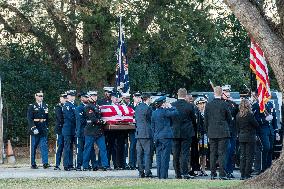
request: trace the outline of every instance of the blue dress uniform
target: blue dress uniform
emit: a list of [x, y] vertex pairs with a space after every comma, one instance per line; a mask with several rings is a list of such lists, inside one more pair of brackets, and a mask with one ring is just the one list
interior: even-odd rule
[[[91, 103], [90, 103], [85, 106], [84, 111], [86, 116], [87, 122], [86, 126], [84, 129], [85, 143], [83, 155], [83, 166], [84, 170], [87, 170], [89, 166], [89, 161], [92, 160], [92, 156], [94, 153], [94, 143], [96, 143], [100, 151], [100, 154], [99, 152], [102, 168], [105, 172], [109, 166], [106, 147], [105, 138], [103, 130], [103, 124], [101, 118], [101, 112], [98, 105]], [[93, 165], [93, 170], [97, 169], [98, 165]]]
[[64, 122], [62, 130], [62, 134], [64, 137], [64, 155], [63, 162], [64, 170], [69, 171], [70, 171], [71, 168], [73, 168], [73, 145], [75, 142], [75, 136], [76, 122], [75, 113], [76, 105], [72, 102], [68, 101], [64, 104], [63, 108], [63, 112]]
[[86, 125], [86, 117], [84, 113], [84, 109], [85, 105], [86, 104], [82, 103], [76, 108], [75, 112], [76, 118], [76, 144], [77, 148], [76, 161], [77, 161], [76, 170], [81, 170], [81, 167], [83, 163], [83, 153], [85, 141], [84, 136], [84, 129]]
[[255, 165], [255, 169], [258, 171], [264, 171], [271, 166], [272, 160], [272, 156], [274, 137], [275, 139], [275, 133], [277, 129], [276, 113], [271, 102], [268, 102], [265, 106], [265, 110], [271, 115], [273, 116], [273, 119], [269, 121], [266, 120], [267, 115], [264, 114], [266, 113], [260, 113], [260, 109], [258, 103], [253, 104], [252, 108], [254, 115], [254, 116], [257, 121], [259, 125], [259, 129], [258, 129], [257, 134], [261, 140], [257, 142], [257, 143], [260, 149], [261, 151], [262, 149], [262, 155], [260, 155], [261, 153], [257, 153], [256, 156]]
[[[152, 113], [151, 122], [151, 123], [154, 135], [154, 141], [156, 145], [156, 151], [157, 171], [157, 175], [159, 179], [164, 179], [168, 178], [168, 173], [170, 157], [171, 150], [173, 137], [173, 132], [171, 126], [171, 117], [178, 115], [178, 111], [174, 108], [168, 108], [170, 109], [159, 107]], [[155, 101], [157, 102], [155, 103], [160, 103], [165, 101], [166, 97], [161, 97]]]
[[56, 121], [55, 130], [57, 141], [56, 147], [55, 164], [55, 168], [53, 169], [58, 170], [58, 169], [60, 170], [59, 166], [60, 166], [61, 159], [63, 151], [64, 145], [64, 138], [62, 134], [62, 129], [64, 121], [62, 109], [64, 104], [60, 103], [58, 103], [55, 107], [55, 111]]
[[[48, 127], [48, 105], [44, 103], [39, 104], [37, 103], [33, 103], [35, 104], [30, 104], [28, 108], [27, 116], [29, 128], [29, 132], [31, 136], [31, 142], [30, 146], [31, 156], [31, 168], [36, 169], [38, 168], [35, 161], [36, 154], [36, 150], [39, 144], [40, 144], [40, 148], [41, 152], [43, 167], [45, 168], [49, 168], [48, 159], [48, 147], [47, 143]], [[36, 131], [37, 129], [38, 133], [34, 131]]]

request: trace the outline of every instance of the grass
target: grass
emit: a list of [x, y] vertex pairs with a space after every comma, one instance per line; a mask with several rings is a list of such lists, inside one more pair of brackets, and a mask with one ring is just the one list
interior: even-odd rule
[[91, 178], [75, 178], [67, 179], [53, 178], [48, 179], [4, 179], [0, 180], [0, 188], [10, 189], [11, 188], [18, 188], [16, 189], [27, 188], [31, 189], [35, 188], [62, 189], [80, 188], [117, 189], [184, 189], [182, 188], [191, 189], [219, 188], [229, 187], [232, 188], [240, 184], [240, 181], [224, 181], [218, 180], [214, 181], [208, 180], [182, 180], [170, 179], [166, 180], [150, 179], [117, 179], [107, 178], [103, 179]]

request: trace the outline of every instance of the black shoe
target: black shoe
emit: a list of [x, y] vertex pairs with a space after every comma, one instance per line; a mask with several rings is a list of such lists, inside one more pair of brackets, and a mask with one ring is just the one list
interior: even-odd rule
[[73, 166], [68, 168], [71, 170], [76, 170], [76, 168], [74, 168]]
[[55, 166], [54, 169], [55, 170], [61, 170], [59, 166]]
[[68, 167], [64, 167], [64, 170], [66, 171], [70, 171], [72, 170]]
[[199, 175], [198, 173], [198, 176], [208, 176], [208, 175], [205, 171], [201, 171]]
[[255, 171], [250, 174], [252, 175], [257, 175], [261, 174], [261, 171]]
[[241, 177], [240, 180], [245, 180], [246, 178], [245, 177]]
[[81, 167], [77, 167], [76, 170], [77, 171], [82, 171]]
[[84, 167], [82, 171], [89, 171], [91, 169], [85, 168]]
[[145, 178], [145, 173], [143, 172], [141, 173], [139, 173], [139, 178]]
[[181, 175], [182, 179], [193, 179], [195, 177], [193, 176], [188, 174], [186, 175]]
[[195, 174], [194, 171], [190, 171], [188, 174], [188, 175], [196, 177], [194, 176], [197, 176], [196, 172]]
[[180, 175], [175, 175], [175, 178], [178, 179], [182, 179], [182, 176]]
[[31, 165], [31, 169], [38, 169], [38, 166], [36, 165]]
[[153, 173], [148, 173], [150, 174], [145, 174], [145, 178], [152, 178], [155, 177], [151, 174]]
[[227, 178], [231, 178], [232, 179], [236, 177], [231, 173], [228, 173], [227, 176]]
[[103, 167], [99, 170], [104, 171], [106, 171], [110, 169], [106, 167]]
[[217, 173], [211, 173], [211, 180], [213, 180], [217, 179]]
[[226, 177], [219, 177], [220, 180], [231, 180], [229, 178], [225, 176]]
[[50, 165], [46, 163], [47, 164], [43, 164], [43, 168], [46, 169], [50, 167]]

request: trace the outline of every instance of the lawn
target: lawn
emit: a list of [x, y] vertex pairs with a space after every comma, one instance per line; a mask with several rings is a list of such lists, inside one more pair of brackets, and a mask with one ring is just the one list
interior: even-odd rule
[[103, 179], [91, 178], [79, 178], [65, 179], [52, 178], [48, 179], [4, 179], [0, 180], [0, 188], [6, 188], [4, 189], [15, 188], [19, 189], [22, 188], [38, 188], [46, 188], [51, 189], [55, 188], [61, 189], [82, 188], [115, 189], [177, 189], [182, 189], [184, 188], [191, 189], [220, 188], [237, 186], [242, 182], [238, 181], [228, 181], [214, 180], [215, 181], [208, 180], [182, 180], [170, 179], [166, 180], [150, 179], [121, 179], [107, 178]]

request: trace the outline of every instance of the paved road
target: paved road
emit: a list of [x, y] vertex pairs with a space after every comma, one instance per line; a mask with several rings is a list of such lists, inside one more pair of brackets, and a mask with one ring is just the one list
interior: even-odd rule
[[[41, 178], [80, 178], [84, 177], [107, 178], [138, 178], [138, 171], [136, 170], [122, 170], [100, 171], [75, 171], [53, 170], [53, 167], [47, 169], [43, 169], [41, 166], [40, 168], [35, 170], [30, 168], [28, 165], [20, 165], [16, 167], [12, 167], [2, 166], [0, 168], [0, 179], [11, 178], [28, 178], [32, 179]], [[174, 178], [174, 170], [170, 168], [169, 173], [169, 178]], [[240, 175], [239, 171], [235, 171], [234, 174], [236, 177], [236, 179], [240, 179]], [[198, 179], [209, 179], [209, 177], [210, 176], [206, 177], [195, 177]], [[158, 171], [156, 169], [152, 169], [153, 175], [157, 175], [156, 171]], [[208, 175], [211, 172], [207, 171]]]

